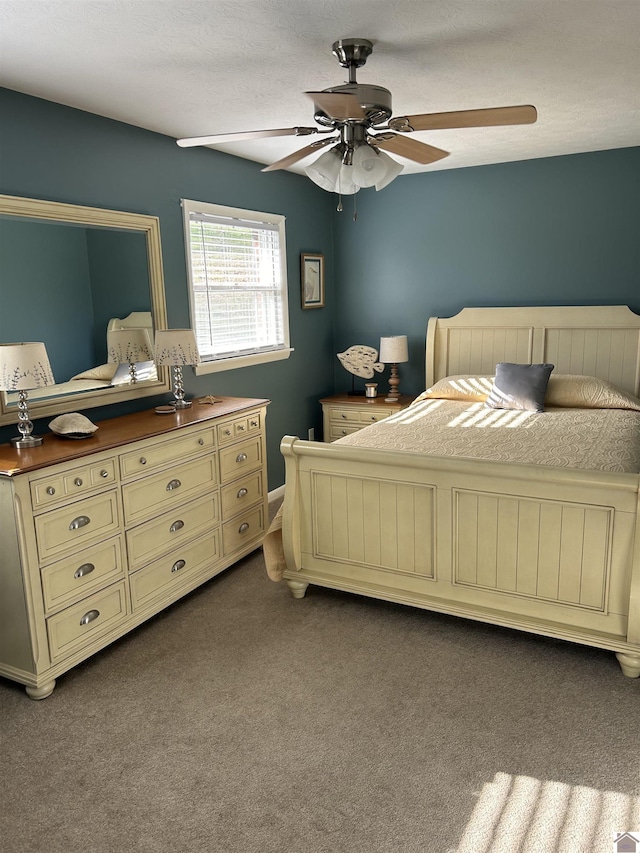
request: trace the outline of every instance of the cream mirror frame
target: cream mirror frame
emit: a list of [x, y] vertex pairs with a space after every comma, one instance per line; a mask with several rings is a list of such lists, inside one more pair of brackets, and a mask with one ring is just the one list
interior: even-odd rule
[[[105, 228], [110, 230], [142, 233], [146, 239], [151, 311], [154, 330], [167, 329], [167, 321], [159, 219], [153, 216], [5, 195], [0, 195], [0, 215], [20, 218]], [[77, 392], [40, 401], [35, 399], [29, 402], [29, 413], [33, 420], [43, 417], [117, 403], [136, 398], [162, 394], [171, 390], [169, 369], [165, 367], [158, 367], [156, 379], [131, 384], [112, 386], [95, 390]], [[7, 395], [0, 391], [0, 425], [18, 422], [18, 409], [16, 405], [7, 405]]]

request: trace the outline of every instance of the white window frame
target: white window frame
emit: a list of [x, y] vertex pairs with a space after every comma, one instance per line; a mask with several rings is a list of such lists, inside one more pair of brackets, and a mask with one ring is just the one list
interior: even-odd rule
[[197, 337], [196, 325], [195, 294], [193, 281], [190, 226], [190, 213], [205, 214], [259, 224], [267, 223], [277, 225], [280, 253], [280, 290], [284, 343], [283, 347], [263, 350], [251, 353], [204, 361], [194, 367], [195, 375], [201, 375], [287, 359], [291, 353], [288, 308], [288, 293], [285, 230], [285, 215], [252, 211], [186, 199], [182, 199], [185, 242], [185, 252], [189, 289], [189, 298], [191, 325]]

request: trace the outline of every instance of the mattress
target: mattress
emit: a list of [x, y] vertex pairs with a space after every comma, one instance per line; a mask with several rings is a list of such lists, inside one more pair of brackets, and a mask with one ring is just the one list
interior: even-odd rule
[[424, 399], [415, 402], [405, 410], [340, 439], [336, 444], [385, 450], [410, 452], [443, 457], [456, 457], [634, 474], [640, 472], [640, 411], [622, 409], [554, 408], [540, 413], [487, 408], [484, 403], [442, 399]]

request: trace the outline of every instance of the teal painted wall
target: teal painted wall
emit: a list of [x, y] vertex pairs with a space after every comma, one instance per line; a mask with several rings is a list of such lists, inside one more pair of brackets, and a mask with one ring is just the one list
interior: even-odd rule
[[[336, 232], [335, 263], [337, 285], [334, 300], [336, 352], [356, 343], [378, 347], [381, 335], [408, 334], [410, 347], [410, 364], [400, 367], [401, 391], [416, 393], [424, 387], [424, 337], [429, 316], [451, 316], [466, 306], [582, 304], [625, 304], [640, 313], [640, 147], [400, 177], [383, 191], [363, 190], [358, 195], [358, 222], [351, 221], [351, 202], [347, 202]], [[336, 391], [350, 388], [350, 377], [335, 358]], [[386, 392], [388, 369], [376, 379]]]
[[46, 341], [49, 360], [56, 381], [62, 382], [95, 363], [91, 331], [93, 326], [89, 263], [86, 228], [29, 222], [0, 218], [0, 341], [6, 343], [14, 341]]
[[[160, 219], [169, 324], [177, 328], [189, 323], [187, 288], [180, 201], [182, 197], [286, 215], [292, 357], [287, 361], [197, 378], [185, 370], [187, 392], [262, 396], [272, 399], [268, 419], [268, 457], [270, 489], [282, 484], [284, 477], [278, 442], [285, 433], [305, 436], [309, 427], [320, 429], [319, 397], [350, 388], [350, 378], [334, 355], [355, 342], [378, 346], [380, 335], [408, 334], [411, 362], [401, 368], [401, 390], [410, 393], [424, 388], [424, 335], [429, 315], [451, 316], [465, 306], [622, 303], [640, 312], [640, 148], [626, 149], [400, 177], [382, 192], [362, 191], [358, 198], [358, 221], [351, 221], [352, 200], [346, 200], [343, 214], [335, 212], [335, 197], [315, 187], [307, 178], [289, 173], [260, 174], [261, 165], [207, 149], [179, 150], [174, 139], [0, 88], [0, 192], [158, 215]], [[320, 252], [326, 256], [327, 308], [302, 312], [299, 293], [299, 253]], [[86, 411], [95, 420], [135, 409], [134, 403]], [[0, 428], [0, 442], [10, 439], [15, 427]], [[378, 378], [385, 391], [388, 373]], [[136, 408], [151, 405], [146, 398]]]
[[[284, 467], [278, 447], [284, 433], [304, 435], [309, 427], [321, 428], [321, 414], [317, 399], [333, 390], [333, 334], [331, 306], [333, 300], [332, 197], [301, 176], [283, 172], [260, 174], [262, 165], [208, 149], [180, 149], [172, 138], [0, 88], [0, 193], [157, 215], [160, 221], [169, 326], [182, 328], [189, 323], [188, 297], [180, 198], [187, 198], [285, 215], [291, 339], [295, 352], [285, 361], [199, 377], [187, 368], [184, 381], [188, 396], [212, 393], [271, 398], [268, 414], [268, 460], [270, 489], [284, 483]], [[302, 311], [300, 301], [300, 252], [318, 252], [326, 256], [327, 309]], [[149, 406], [157, 400], [147, 398], [138, 402], [85, 411], [94, 420]], [[15, 427], [0, 428], [0, 441], [6, 441], [16, 432]]]

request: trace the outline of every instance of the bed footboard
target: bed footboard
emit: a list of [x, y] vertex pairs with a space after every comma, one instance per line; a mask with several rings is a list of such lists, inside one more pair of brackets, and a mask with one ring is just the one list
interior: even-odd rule
[[640, 546], [636, 534], [638, 527], [638, 476], [464, 459], [435, 457], [308, 442], [286, 436], [280, 446], [286, 462], [286, 486], [283, 516], [284, 577], [296, 598], [303, 596], [310, 583], [613, 650], [627, 676], [640, 677]]

